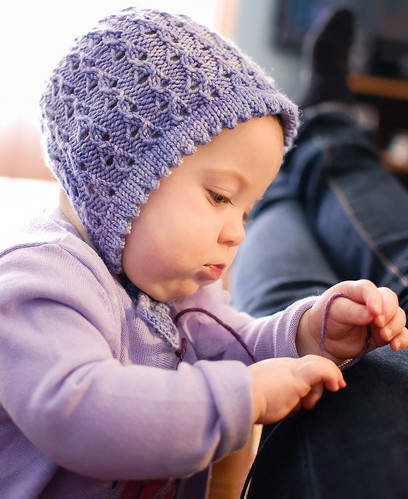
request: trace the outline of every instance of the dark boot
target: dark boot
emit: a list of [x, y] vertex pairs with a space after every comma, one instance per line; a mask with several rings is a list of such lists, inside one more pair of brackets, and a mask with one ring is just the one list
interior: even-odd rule
[[317, 21], [316, 25], [306, 34], [302, 47], [304, 90], [298, 104], [303, 108], [331, 101], [350, 103], [353, 99], [347, 83], [349, 56], [354, 37], [354, 17], [351, 11], [345, 8], [332, 11], [326, 11], [325, 15]]

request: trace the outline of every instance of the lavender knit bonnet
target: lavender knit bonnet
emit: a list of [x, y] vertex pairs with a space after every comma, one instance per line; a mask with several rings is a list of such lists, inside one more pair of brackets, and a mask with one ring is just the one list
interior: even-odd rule
[[150, 192], [158, 188], [160, 179], [169, 175], [171, 168], [179, 164], [183, 156], [193, 154], [198, 145], [207, 143], [225, 128], [231, 129], [253, 117], [262, 117], [268, 114], [279, 115], [284, 131], [286, 149], [291, 146], [298, 124], [297, 108], [254, 63], [242, 54], [234, 45], [184, 16], [175, 16], [156, 11], [131, 8], [105, 19], [92, 31], [78, 40], [70, 52], [60, 63], [53, 73], [41, 101], [44, 133], [50, 166], [69, 198], [93, 244], [111, 272], [120, 274], [122, 250], [133, 219], [137, 217]]

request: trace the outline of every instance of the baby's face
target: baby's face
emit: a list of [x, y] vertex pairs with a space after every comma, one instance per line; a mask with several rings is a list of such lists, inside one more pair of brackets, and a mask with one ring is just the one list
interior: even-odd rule
[[239, 244], [243, 241], [245, 219], [249, 211], [275, 177], [281, 164], [283, 155], [283, 131], [276, 117], [269, 117], [255, 118], [230, 130], [224, 130], [207, 145], [199, 147], [195, 154], [185, 158], [180, 166], [172, 170], [172, 174], [161, 182], [160, 188], [151, 194], [147, 203], [142, 207], [140, 216], [133, 221], [131, 233], [127, 236], [122, 259], [123, 270], [135, 286], [159, 301], [171, 301], [191, 295], [200, 287], [217, 280], [233, 261]]

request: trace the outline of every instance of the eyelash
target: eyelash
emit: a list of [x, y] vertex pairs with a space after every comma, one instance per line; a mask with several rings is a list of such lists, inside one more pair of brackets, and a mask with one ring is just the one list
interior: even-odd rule
[[[221, 194], [212, 191], [208, 191], [215, 204], [232, 204], [232, 200], [227, 197]], [[243, 216], [243, 222], [246, 223], [250, 221], [250, 217], [248, 213], [246, 211]]]
[[216, 204], [232, 204], [231, 199], [230, 199], [223, 195], [212, 191], [209, 191], [209, 193], [211, 197]]

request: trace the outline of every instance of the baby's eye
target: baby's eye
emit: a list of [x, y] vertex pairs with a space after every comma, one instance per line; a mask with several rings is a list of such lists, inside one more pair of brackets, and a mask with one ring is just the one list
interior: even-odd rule
[[213, 192], [214, 191], [209, 191], [210, 195], [215, 203], [216, 204], [230, 204], [231, 202], [231, 200], [227, 197], [221, 194]]
[[244, 224], [248, 223], [251, 219], [251, 218], [248, 212], [245, 212], [243, 216], [243, 222]]

